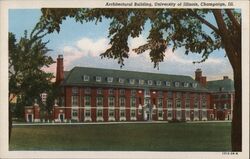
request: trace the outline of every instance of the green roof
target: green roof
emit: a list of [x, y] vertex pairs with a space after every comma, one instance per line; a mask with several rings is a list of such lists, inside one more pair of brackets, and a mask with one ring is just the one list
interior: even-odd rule
[[229, 79], [224, 79], [222, 80], [208, 81], [207, 84], [206, 88], [207, 87], [209, 91], [214, 92], [233, 92], [234, 90], [234, 84], [233, 80]]
[[[64, 85], [79, 86], [77, 85], [85, 86], [108, 87], [112, 87], [135, 88], [146, 88], [157, 89], [162, 90], [160, 89], [175, 90], [181, 90], [186, 91], [184, 90], [193, 91], [209, 91], [205, 88], [200, 86], [199, 83], [189, 76], [164, 74], [144, 72], [129, 71], [121, 70], [108, 69], [98, 68], [78, 67], [75, 67], [70, 71], [68, 72], [63, 84]], [[109, 83], [107, 79], [109, 77], [113, 77], [113, 82]], [[96, 79], [97, 76], [101, 77], [101, 82], [97, 82]], [[84, 76], [88, 76], [89, 77], [89, 81], [84, 81]], [[130, 79], [134, 79], [135, 80], [135, 84], [130, 84]], [[144, 80], [144, 84], [142, 85], [139, 84], [139, 80]], [[120, 83], [119, 78], [124, 79], [124, 83]], [[148, 80], [152, 80], [152, 85], [148, 85]], [[175, 82], [179, 82], [179, 87], [175, 87]], [[156, 85], [157, 81], [161, 81], [161, 85]], [[166, 82], [170, 82], [170, 86], [166, 86]], [[188, 87], [184, 87], [184, 83], [188, 83]], [[191, 86], [194, 84], [198, 85], [195, 87]]]

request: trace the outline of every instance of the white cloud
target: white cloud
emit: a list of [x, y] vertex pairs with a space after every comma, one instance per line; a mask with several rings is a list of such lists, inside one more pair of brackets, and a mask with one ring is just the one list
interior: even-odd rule
[[[143, 71], [159, 73], [174, 74], [186, 75], [190, 76], [194, 76], [194, 72], [197, 68], [201, 68], [203, 70], [203, 74], [209, 79], [216, 79], [220, 78], [224, 75], [229, 75], [227, 76], [232, 77], [232, 69], [230, 64], [226, 58], [219, 58], [215, 56], [210, 56], [205, 62], [198, 64], [193, 64], [193, 60], [194, 61], [201, 59], [200, 55], [196, 54], [191, 54], [187, 56], [183, 53], [181, 49], [177, 50], [173, 53], [171, 48], [167, 49], [165, 55], [164, 62], [160, 63], [160, 70], [153, 68], [153, 64], [149, 56], [149, 51], [142, 54], [138, 55], [131, 50], [146, 43], [148, 41], [142, 36], [136, 38], [129, 38], [130, 55], [129, 59], [125, 59], [125, 65], [122, 69], [126, 70]], [[64, 55], [64, 65], [66, 70], [70, 70], [75, 66], [100, 67], [118, 69], [120, 68], [116, 61], [112, 59], [101, 59], [99, 55], [105, 51], [106, 49], [110, 47], [108, 43], [110, 41], [105, 38], [96, 39], [96, 40], [88, 38], [83, 38], [70, 45], [64, 46], [62, 50]], [[54, 65], [47, 70], [55, 69], [55, 65]]]

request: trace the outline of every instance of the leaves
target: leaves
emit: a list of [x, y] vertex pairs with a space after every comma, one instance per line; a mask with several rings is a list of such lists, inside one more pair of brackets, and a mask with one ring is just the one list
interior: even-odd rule
[[33, 103], [34, 98], [38, 98], [41, 93], [49, 89], [49, 85], [51, 85], [51, 80], [54, 76], [50, 73], [47, 73], [42, 70], [43, 67], [47, 67], [53, 63], [54, 63], [53, 59], [46, 54], [50, 51], [46, 46], [47, 42], [43, 42], [40, 35], [36, 34], [35, 36], [28, 38], [26, 30], [25, 35], [17, 42], [13, 33], [9, 33], [9, 72], [9, 92], [16, 95], [21, 96], [23, 101], [28, 102], [25, 104], [32, 104], [27, 101], [32, 101]]
[[[202, 58], [199, 62], [204, 62], [214, 50], [224, 47], [219, 30], [210, 22], [212, 10], [208, 9], [139, 9], [128, 8], [124, 9], [123, 8], [115, 9], [117, 8], [93, 9], [80, 8], [68, 9], [45, 8], [41, 10], [43, 14], [38, 25], [40, 29], [49, 31], [48, 33], [55, 31], [59, 32], [62, 21], [68, 17], [75, 18], [76, 21], [81, 23], [93, 21], [97, 24], [103, 20], [103, 18], [110, 19], [109, 33], [110, 43], [111, 47], [101, 54], [101, 58], [110, 58], [117, 59], [118, 63], [122, 66], [124, 65], [124, 59], [129, 57], [129, 49], [127, 41], [129, 37], [135, 38], [141, 35], [147, 21], [151, 24], [147, 43], [137, 48], [132, 48], [136, 53], [140, 54], [148, 50], [152, 61], [155, 67], [164, 60], [165, 52], [167, 48], [172, 47], [172, 51], [174, 51], [178, 48], [186, 48], [184, 53], [188, 55], [191, 52], [201, 54]], [[230, 30], [230, 34], [233, 40], [237, 33], [238, 35], [237, 28], [232, 24], [239, 22], [240, 26], [240, 13], [235, 10], [231, 12], [224, 12], [225, 21]], [[233, 43], [237, 44], [236, 39]], [[205, 29], [205, 26], [211, 30]]]

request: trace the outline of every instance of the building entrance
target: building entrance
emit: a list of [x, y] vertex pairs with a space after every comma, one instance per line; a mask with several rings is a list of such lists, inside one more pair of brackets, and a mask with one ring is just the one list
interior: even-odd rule
[[32, 115], [30, 113], [28, 116], [28, 122], [32, 122]]

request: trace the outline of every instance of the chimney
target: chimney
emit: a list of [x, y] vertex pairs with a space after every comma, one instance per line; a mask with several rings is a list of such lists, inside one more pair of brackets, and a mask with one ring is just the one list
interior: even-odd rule
[[195, 80], [199, 82], [200, 82], [200, 80], [202, 76], [202, 72], [200, 68], [196, 70], [195, 73]]
[[223, 76], [223, 80], [226, 80], [230, 78], [227, 76]]
[[202, 86], [206, 86], [207, 82], [206, 80], [206, 76], [202, 76], [202, 71], [199, 67], [195, 72], [195, 80], [201, 84]]
[[57, 62], [56, 78], [56, 83], [59, 84], [64, 80], [64, 72], [63, 59], [63, 55], [58, 55]]

